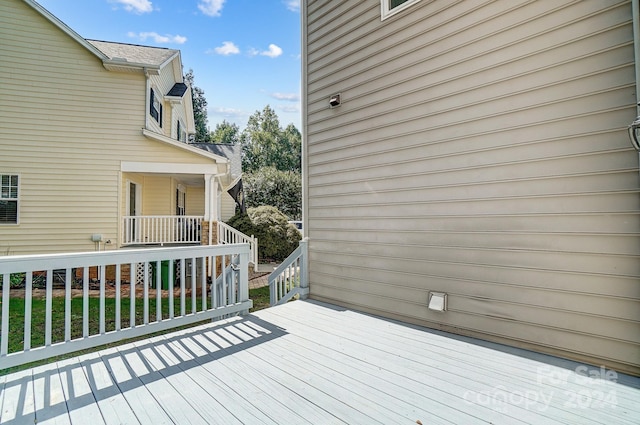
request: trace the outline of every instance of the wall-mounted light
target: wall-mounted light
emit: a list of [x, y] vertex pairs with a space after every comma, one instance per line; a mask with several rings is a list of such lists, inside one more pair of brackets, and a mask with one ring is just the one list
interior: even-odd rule
[[438, 292], [429, 292], [428, 307], [430, 310], [442, 312], [447, 310], [447, 294]]
[[341, 102], [341, 96], [339, 93], [330, 97], [329, 103], [331, 108], [336, 108], [334, 107], [340, 106]]
[[634, 147], [637, 151], [640, 151], [640, 140], [639, 142], [640, 134], [640, 116], [638, 116], [632, 123], [628, 128], [629, 136], [631, 142]]

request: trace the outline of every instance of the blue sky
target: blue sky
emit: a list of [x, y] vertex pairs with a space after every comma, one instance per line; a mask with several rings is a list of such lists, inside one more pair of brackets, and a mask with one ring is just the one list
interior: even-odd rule
[[299, 0], [36, 0], [43, 6], [84, 38], [180, 49], [185, 72], [192, 68], [195, 76], [195, 85], [203, 89], [208, 103], [208, 122], [211, 129], [224, 120], [238, 124], [241, 129], [245, 127], [248, 117], [268, 104], [277, 112], [282, 128], [292, 122], [300, 130], [300, 27]]

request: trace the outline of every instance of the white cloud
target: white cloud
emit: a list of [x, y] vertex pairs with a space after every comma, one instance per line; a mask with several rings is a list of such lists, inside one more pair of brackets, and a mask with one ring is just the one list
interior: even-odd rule
[[138, 33], [130, 32], [129, 31], [128, 36], [132, 38], [136, 38], [143, 42], [148, 39], [152, 39], [155, 43], [162, 44], [183, 44], [187, 41], [186, 37], [178, 35], [171, 35], [169, 34], [165, 35], [161, 35], [155, 32], [142, 32]]
[[216, 116], [221, 116], [227, 118], [234, 119], [248, 117], [249, 115], [247, 112], [239, 109], [230, 108], [222, 107], [213, 107], [208, 110], [208, 114]]
[[198, 9], [206, 15], [214, 17], [220, 16], [225, 0], [202, 0], [198, 5]]
[[280, 105], [276, 106], [276, 109], [282, 112], [287, 113], [295, 113], [300, 112], [301, 109], [300, 104], [296, 104], [292, 105], [291, 104], [287, 105]]
[[296, 93], [285, 93], [275, 92], [270, 94], [270, 96], [278, 100], [295, 101], [299, 101], [300, 99], [300, 95]]
[[137, 13], [139, 14], [144, 13], [148, 13], [154, 10], [153, 9], [152, 2], [148, 0], [109, 0], [110, 3], [122, 4], [126, 11]]
[[284, 2], [289, 10], [296, 12], [298, 12], [300, 9], [300, 0], [285, 0]]
[[232, 55], [240, 53], [239, 49], [233, 42], [229, 41], [224, 41], [222, 45], [213, 49], [207, 50], [206, 54], [207, 53], [213, 54], [213, 53], [221, 55]]
[[280, 47], [274, 44], [270, 44], [269, 47], [268, 51], [261, 52], [261, 55], [267, 56], [273, 58], [275, 58], [281, 55], [282, 55], [283, 51]]

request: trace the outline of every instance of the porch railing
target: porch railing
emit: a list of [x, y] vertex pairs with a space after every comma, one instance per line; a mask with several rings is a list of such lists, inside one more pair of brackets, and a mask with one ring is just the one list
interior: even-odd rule
[[253, 236], [248, 236], [234, 228], [218, 220], [217, 234], [218, 236], [218, 244], [228, 244], [247, 243], [250, 247], [250, 257], [249, 262], [254, 264], [254, 266], [258, 266], [258, 240]]
[[199, 216], [124, 216], [123, 245], [150, 244], [198, 244], [201, 240], [201, 225], [203, 218]]
[[[0, 274], [2, 293], [0, 332], [0, 370], [22, 364], [204, 320], [248, 313], [252, 305], [248, 290], [248, 271], [249, 247], [245, 244], [161, 248], [150, 250], [125, 250], [79, 253], [0, 257]], [[222, 272], [226, 265], [233, 265], [230, 271]]]
[[307, 297], [309, 293], [308, 271], [307, 267], [308, 263], [308, 238], [301, 240], [299, 246], [268, 276], [268, 282], [270, 289], [270, 306], [283, 304], [291, 300], [294, 296], [298, 295], [303, 299]]

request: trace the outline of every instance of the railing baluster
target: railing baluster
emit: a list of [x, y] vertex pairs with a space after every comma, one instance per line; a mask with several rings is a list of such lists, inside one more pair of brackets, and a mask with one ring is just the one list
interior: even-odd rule
[[148, 325], [149, 321], [149, 273], [150, 263], [147, 261], [145, 261], [144, 266], [144, 272], [143, 295], [143, 321], [144, 325]]
[[89, 267], [84, 267], [83, 272], [83, 337], [85, 338], [89, 336]]
[[65, 326], [64, 324], [65, 332], [64, 339], [66, 343], [71, 340], [71, 292], [72, 274], [75, 269], [67, 268], [65, 271]]
[[10, 281], [11, 276], [8, 272], [2, 275], [3, 279], [2, 296], [2, 319], [1, 317], [2, 324], [0, 332], [0, 356], [6, 355], [8, 352], [9, 326], [9, 316], [10, 294]]
[[192, 289], [191, 294], [192, 314], [195, 314], [197, 310], [197, 289], [196, 284], [197, 274], [196, 257], [191, 258], [190, 266], [191, 270], [191, 283]]
[[207, 262], [210, 257], [204, 256], [206, 257], [202, 257], [201, 272], [201, 287], [202, 297], [201, 295], [202, 301], [202, 311], [206, 311], [207, 307], [207, 300], [206, 296], [207, 284]]
[[161, 280], [161, 261], [158, 260], [156, 263], [155, 275], [156, 295], [156, 321], [160, 322], [162, 321], [161, 292], [162, 285]]
[[170, 260], [168, 266], [168, 283], [167, 281], [169, 291], [168, 295], [169, 299], [169, 319], [173, 319], [174, 317], [174, 260]]
[[121, 264], [117, 263], [115, 267], [115, 331], [119, 331], [121, 328]]
[[[212, 273], [211, 294], [211, 308], [215, 308], [219, 306], [218, 301], [218, 293], [219, 288], [218, 288], [216, 275], [217, 273], [217, 257], [213, 257], [214, 264], [213, 267], [214, 272]], [[225, 273], [224, 266], [224, 257], [222, 257], [222, 281], [223, 281], [222, 285], [224, 288], [224, 277]]]
[[136, 301], [136, 294], [137, 272], [137, 263], [132, 262], [130, 265], [130, 317], [130, 327], [135, 329], [136, 325], [136, 311], [135, 307]]
[[46, 270], [46, 284], [45, 307], [45, 346], [50, 346], [52, 342], [52, 297], [53, 275], [53, 270]]
[[105, 277], [105, 270], [106, 266], [98, 266], [99, 274], [99, 333], [104, 334], [106, 330], [106, 324], [105, 326], [106, 318], [106, 310]]
[[32, 291], [33, 275], [31, 270], [26, 273], [25, 301], [25, 309], [24, 332], [24, 337], [23, 342], [24, 350], [27, 351], [31, 348], [31, 324], [32, 302]]
[[184, 258], [180, 258], [180, 291], [181, 295], [180, 304], [180, 313], [183, 317], [186, 313], [186, 286], [185, 282], [186, 274], [185, 269], [186, 263]]

